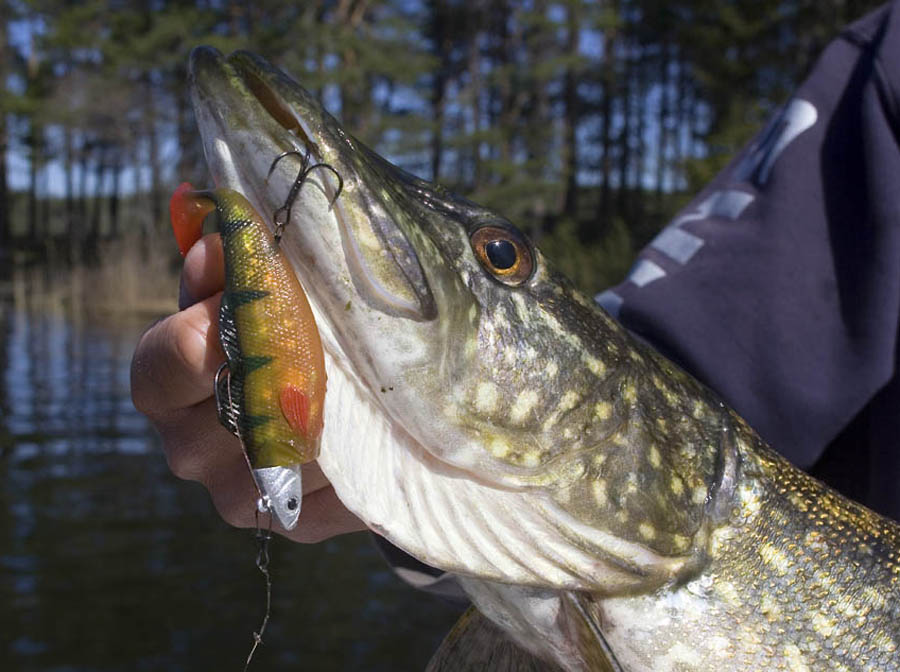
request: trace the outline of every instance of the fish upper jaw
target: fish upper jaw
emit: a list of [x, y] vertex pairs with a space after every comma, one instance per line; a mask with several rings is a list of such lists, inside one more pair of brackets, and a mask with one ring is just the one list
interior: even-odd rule
[[[317, 321], [325, 349], [357, 377], [386, 413], [432, 450], [449, 446], [455, 452], [450, 458], [458, 465], [484, 471], [490, 459], [475, 442], [459, 434], [451, 419], [436, 410], [433, 394], [446, 394], [448, 367], [460, 365], [462, 343], [475, 339], [475, 328], [466, 320], [473, 307], [465, 286], [415, 220], [424, 187], [348, 137], [316, 101], [298, 85], [254, 56], [238, 53], [226, 59], [214, 49], [198, 48], [191, 57], [192, 94], [207, 161], [217, 185], [242, 192], [271, 227], [271, 214], [282, 205], [297, 172], [293, 160], [280, 161], [270, 179], [264, 179], [274, 158], [288, 149], [309, 150], [314, 161], [326, 162], [341, 174], [345, 185], [332, 208], [337, 182], [330, 171], [315, 171], [300, 191], [281, 245], [305, 288]], [[461, 227], [452, 243], [468, 248], [467, 234]], [[298, 124], [285, 129], [288, 108]], [[430, 263], [423, 264], [419, 254], [428, 254]], [[262, 77], [270, 88], [262, 90]]]

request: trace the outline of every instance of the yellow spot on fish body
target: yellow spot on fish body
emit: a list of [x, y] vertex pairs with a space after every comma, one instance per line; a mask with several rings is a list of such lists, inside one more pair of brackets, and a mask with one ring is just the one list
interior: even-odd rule
[[799, 648], [796, 644], [791, 643], [785, 646], [784, 649], [785, 658], [788, 665], [788, 669], [792, 672], [811, 672]]
[[812, 618], [812, 623], [814, 630], [822, 636], [826, 638], [830, 637], [834, 630], [836, 625], [835, 621], [821, 613], [817, 611]]
[[559, 370], [558, 363], [554, 360], [549, 360], [545, 368], [545, 373], [548, 377], [552, 377], [556, 376]]
[[511, 409], [511, 420], [515, 423], [520, 423], [530, 415], [538, 401], [538, 395], [536, 391], [529, 389], [519, 393]]
[[707, 495], [707, 489], [702, 486], [698, 486], [693, 489], [692, 494], [692, 502], [697, 505], [705, 503]]
[[521, 460], [521, 465], [528, 467], [537, 467], [540, 463], [540, 453], [537, 451], [530, 451], [523, 454]]
[[893, 653], [897, 648], [896, 642], [886, 633], [883, 631], [878, 631], [872, 635], [871, 640], [873, 644], [883, 651], [889, 653]]
[[648, 458], [650, 463], [653, 467], [658, 469], [661, 465], [661, 457], [659, 451], [656, 446], [651, 446], [649, 452]]
[[595, 376], [601, 377], [605, 374], [606, 368], [605, 364], [600, 359], [588, 354], [584, 354], [582, 358], [584, 362]]
[[575, 407], [579, 398], [578, 394], [570, 390], [564, 394], [558, 405], [558, 410], [562, 412], [568, 411]]
[[715, 591], [725, 602], [732, 606], [740, 606], [741, 602], [739, 595], [733, 583], [725, 580], [715, 584]]
[[690, 539], [684, 535], [674, 534], [672, 540], [673, 544], [678, 551], [681, 552], [687, 550], [690, 544]]
[[635, 384], [632, 382], [628, 382], [623, 386], [622, 393], [622, 397], [627, 403], [632, 404], [636, 403], [637, 397], [637, 390]]
[[592, 490], [594, 498], [598, 505], [605, 506], [608, 500], [607, 498], [606, 483], [604, 479], [598, 479], [592, 482]]
[[604, 421], [608, 420], [612, 415], [612, 405], [607, 401], [600, 401], [595, 404], [595, 415], [599, 420]]
[[670, 480], [670, 488], [674, 495], [681, 495], [684, 491], [684, 485], [682, 480], [678, 475], [673, 475]]
[[506, 440], [499, 437], [492, 439], [489, 445], [489, 449], [494, 456], [501, 459], [507, 456], [510, 451], [510, 447]]
[[651, 524], [647, 522], [644, 522], [640, 524], [638, 529], [641, 536], [648, 540], [653, 540], [656, 536], [656, 531], [655, 527]]
[[760, 598], [760, 611], [767, 619], [771, 623], [781, 620], [781, 610], [779, 604], [770, 594], [763, 592]]
[[749, 485], [744, 484], [739, 489], [739, 499], [744, 508], [745, 515], [754, 515], [761, 510], [762, 502], [758, 493]]
[[476, 391], [476, 408], [483, 413], [491, 413], [496, 407], [498, 396], [498, 391], [496, 385], [490, 382], [480, 382]]
[[866, 586], [862, 592], [862, 596], [865, 602], [873, 608], [876, 609], [883, 609], [886, 604], [886, 599], [882, 592], [871, 586]]
[[782, 550], [765, 541], [759, 547], [758, 552], [763, 561], [781, 575], [783, 575], [790, 569], [790, 559], [786, 556]]

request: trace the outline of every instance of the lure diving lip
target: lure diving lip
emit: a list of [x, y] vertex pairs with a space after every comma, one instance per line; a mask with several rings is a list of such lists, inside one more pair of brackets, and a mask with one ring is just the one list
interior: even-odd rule
[[242, 195], [232, 190], [197, 191], [188, 183], [181, 184], [170, 199], [170, 215], [175, 236], [183, 256], [201, 236], [204, 217], [215, 209], [219, 214], [219, 226], [225, 253], [225, 284], [219, 316], [220, 340], [227, 359], [216, 375], [215, 388], [220, 421], [240, 439], [260, 496], [260, 510], [270, 511], [284, 528], [290, 530], [298, 523], [302, 500], [301, 465], [317, 458], [322, 431], [326, 379], [323, 350], [310, 305], [297, 278], [262, 218]]

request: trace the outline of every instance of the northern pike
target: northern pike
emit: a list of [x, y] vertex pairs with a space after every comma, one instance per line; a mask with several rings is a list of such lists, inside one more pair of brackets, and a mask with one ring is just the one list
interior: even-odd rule
[[242, 51], [226, 57], [201, 47], [191, 57], [192, 96], [209, 166], [218, 185], [239, 190], [263, 213], [273, 212], [293, 175], [281, 169], [265, 180], [271, 157], [288, 150], [307, 152], [340, 174], [345, 187], [334, 208], [335, 177], [322, 171], [299, 198], [281, 243], [305, 287], [321, 334], [329, 383], [319, 464], [343, 503], [372, 529], [425, 563], [455, 573], [481, 615], [470, 614], [449, 637], [431, 667], [435, 670], [530, 669], [665, 671], [686, 670], [884, 670], [900, 668], [900, 527], [805, 475], [765, 445], [755, 432], [708, 389], [628, 333], [562, 276], [531, 242], [503, 216], [405, 173], [353, 138], [296, 82], [260, 58]]
[[173, 228], [182, 256], [201, 237], [204, 217], [217, 209], [225, 259], [225, 284], [219, 316], [219, 338], [228, 363], [225, 377], [217, 377], [216, 390], [222, 422], [240, 438], [261, 497], [260, 508], [270, 510], [283, 527], [291, 530], [297, 523], [302, 503], [301, 465], [317, 458], [323, 426], [323, 408], [326, 378], [322, 345], [306, 295], [263, 219], [242, 195], [232, 190], [198, 191], [185, 182], [174, 193], [169, 204]]

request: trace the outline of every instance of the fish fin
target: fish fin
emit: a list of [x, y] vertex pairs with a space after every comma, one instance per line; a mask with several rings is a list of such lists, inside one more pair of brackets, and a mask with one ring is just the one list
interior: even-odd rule
[[284, 416], [289, 425], [296, 433], [308, 438], [310, 411], [310, 398], [307, 394], [294, 385], [288, 384], [281, 390], [279, 400], [281, 409]]
[[215, 208], [215, 204], [207, 198], [200, 197], [191, 184], [184, 182], [176, 189], [169, 202], [170, 217], [174, 233], [181, 255], [185, 256], [191, 247], [201, 238], [204, 218]]
[[426, 668], [426, 672], [482, 672], [488, 670], [492, 672], [562, 672], [561, 668], [553, 663], [544, 661], [514, 644], [504, 633], [502, 629], [472, 607], [465, 612], [445, 638]]
[[588, 669], [598, 672], [623, 672], [623, 667], [618, 661], [612, 649], [609, 645], [599, 623], [600, 619], [596, 604], [584, 595], [568, 592], [563, 594], [561, 604], [562, 608], [560, 617], [561, 621], [565, 623], [572, 641], [576, 642]]

